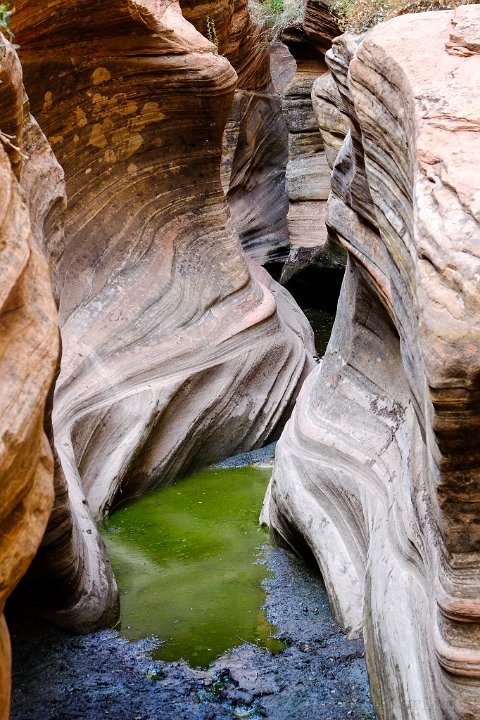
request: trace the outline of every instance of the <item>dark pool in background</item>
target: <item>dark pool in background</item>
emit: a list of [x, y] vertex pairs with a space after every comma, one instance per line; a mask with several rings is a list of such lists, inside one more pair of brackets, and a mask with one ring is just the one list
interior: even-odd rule
[[283, 645], [272, 637], [275, 629], [268, 622], [263, 609], [265, 593], [260, 582], [269, 574], [264, 565], [257, 561], [268, 536], [258, 525], [258, 517], [271, 472], [270, 468], [244, 467], [229, 469], [208, 469], [171, 486], [134, 501], [114, 513], [103, 525], [103, 535], [120, 590], [121, 609], [120, 632], [130, 640], [155, 635], [166, 642], [152, 653], [157, 660], [172, 661], [182, 658], [194, 666], [205, 667], [225, 650], [248, 641], [275, 651]]
[[315, 345], [318, 357], [323, 357], [325, 353], [331, 334], [335, 317], [335, 313], [331, 311], [315, 308], [304, 308], [303, 311], [309, 321], [314, 333]]

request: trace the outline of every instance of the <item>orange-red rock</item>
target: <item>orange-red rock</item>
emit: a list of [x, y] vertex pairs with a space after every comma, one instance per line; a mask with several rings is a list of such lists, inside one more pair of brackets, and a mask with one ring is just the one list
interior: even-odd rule
[[342, 33], [341, 31], [330, 0], [306, 0], [304, 7], [303, 27], [311, 43], [320, 53], [325, 54], [330, 48], [333, 39]]
[[10, 643], [3, 613], [6, 600], [26, 571], [40, 543], [53, 502], [53, 466], [51, 452], [44, 431], [44, 411], [57, 360], [58, 342], [56, 315], [47, 264], [37, 244], [45, 240], [46, 229], [41, 222], [44, 211], [49, 206], [48, 195], [28, 198], [21, 178], [36, 162], [46, 177], [53, 177], [58, 167], [51, 157], [41, 158], [33, 152], [29, 158], [24, 152], [31, 122], [25, 102], [21, 68], [13, 48], [0, 35], [0, 374], [0, 563], [0, 719], [8, 719], [10, 687]]

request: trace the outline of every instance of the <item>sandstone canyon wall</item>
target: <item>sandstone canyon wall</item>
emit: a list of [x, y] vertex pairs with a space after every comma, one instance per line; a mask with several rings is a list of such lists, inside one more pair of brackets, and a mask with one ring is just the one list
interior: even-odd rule
[[289, 240], [286, 219], [288, 203], [285, 191], [285, 170], [287, 159], [287, 131], [282, 112], [282, 107], [271, 78], [267, 30], [254, 24], [250, 15], [248, 0], [238, 0], [227, 2], [198, 2], [194, 0], [182, 0], [180, 4], [184, 15], [202, 34], [215, 40], [219, 53], [227, 58], [237, 73], [237, 82], [224, 133], [222, 159], [222, 184], [232, 216], [233, 223], [243, 248], [252, 259], [261, 264], [268, 262], [283, 262], [288, 255]]
[[353, 633], [364, 630], [373, 698], [379, 718], [410, 720], [473, 720], [480, 715], [480, 498], [479, 494], [480, 256], [478, 165], [480, 154], [480, 6], [465, 6], [455, 11], [406, 15], [374, 28], [363, 40], [342, 35], [326, 55], [340, 94], [317, 88], [319, 101], [325, 95], [324, 119], [336, 112], [348, 114], [351, 128], [336, 158], [327, 217], [330, 232], [348, 251], [349, 259], [333, 333], [325, 359], [307, 380], [277, 448], [275, 469], [263, 513], [274, 534], [298, 550], [313, 554], [320, 567], [338, 620]]
[[[282, 269], [280, 282], [289, 288], [308, 307], [334, 308], [345, 265], [345, 252], [329, 240], [325, 222], [332, 164], [328, 138], [324, 137], [322, 126], [317, 120], [313, 83], [326, 82], [332, 78], [323, 58], [334, 37], [341, 33], [327, 4], [313, 0], [304, 3], [302, 22], [285, 27], [280, 36], [281, 42], [272, 44], [272, 64], [277, 89], [282, 97], [283, 112], [288, 130], [288, 161], [286, 169], [286, 192], [289, 203], [287, 219], [290, 244], [289, 256]], [[335, 129], [336, 134], [346, 134], [345, 121], [341, 116], [334, 119], [340, 124]]]
[[[104, 3], [21, 0], [15, 5], [14, 26], [32, 109], [64, 169], [68, 201], [65, 222], [65, 244], [54, 264], [62, 342], [62, 362], [54, 396], [53, 430], [56, 459], [56, 504], [44, 543], [28, 580], [43, 598], [47, 612], [59, 625], [83, 631], [110, 624], [117, 613], [117, 589], [94, 522], [114, 505], [180, 477], [219, 458], [262, 444], [282, 423], [302, 379], [312, 365], [312, 332], [296, 304], [264, 271], [244, 258], [221, 185], [222, 138], [236, 89], [238, 77], [229, 61], [185, 19], [177, 2], [110, 0]], [[185, 14], [201, 11], [203, 19], [214, 16], [218, 42], [228, 47], [243, 85], [248, 85], [248, 62], [242, 66], [242, 29], [248, 21], [245, 2], [183, 3]]]
[[[53, 502], [53, 466], [52, 455], [44, 430], [44, 410], [56, 367], [59, 347], [55, 305], [51, 288], [48, 266], [42, 252], [46, 243], [54, 246], [61, 241], [56, 229], [56, 207], [63, 205], [62, 173], [38, 128], [29, 115], [23, 86], [20, 64], [12, 47], [0, 34], [0, 370], [1, 374], [0, 397], [0, 718], [7, 720], [9, 713], [10, 677], [10, 642], [3, 614], [6, 600], [25, 572], [40, 543]], [[49, 190], [44, 193], [41, 182], [49, 180]]]

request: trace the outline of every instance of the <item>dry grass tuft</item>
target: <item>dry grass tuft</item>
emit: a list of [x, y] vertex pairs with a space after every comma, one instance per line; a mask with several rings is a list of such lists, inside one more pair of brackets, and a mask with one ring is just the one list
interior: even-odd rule
[[301, 25], [303, 17], [303, 4], [302, 0], [249, 0], [249, 4], [250, 14], [254, 22], [260, 26], [265, 28], [269, 39], [277, 38], [287, 26]]

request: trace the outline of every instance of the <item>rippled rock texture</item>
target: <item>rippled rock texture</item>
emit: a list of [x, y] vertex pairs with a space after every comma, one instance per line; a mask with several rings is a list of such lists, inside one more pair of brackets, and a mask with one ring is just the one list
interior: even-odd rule
[[[44, 430], [44, 412], [57, 361], [58, 339], [55, 308], [47, 264], [42, 253], [43, 243], [52, 242], [56, 200], [61, 203], [63, 190], [56, 196], [54, 190], [62, 174], [37, 126], [29, 116], [22, 81], [22, 72], [15, 52], [0, 34], [0, 370], [2, 381], [0, 385], [0, 709], [0, 718], [7, 718], [9, 713], [10, 681], [10, 643], [3, 612], [7, 598], [25, 573], [40, 543], [53, 502], [53, 468], [52, 455]], [[42, 191], [43, 180], [48, 180], [51, 188]]]
[[310, 47], [305, 43], [291, 43], [296, 63], [296, 74], [284, 92], [284, 112], [289, 132], [289, 158], [286, 174], [286, 189], [290, 204], [288, 216], [288, 221], [291, 243], [293, 247], [321, 246], [326, 242], [327, 232], [325, 224], [326, 201], [330, 190], [330, 170], [327, 164], [323, 141], [312, 106], [311, 95], [313, 81], [328, 70], [321, 56], [308, 51]]
[[317, 76], [313, 83], [311, 95], [313, 111], [316, 117], [320, 133], [322, 137], [327, 163], [332, 170], [337, 155], [349, 130], [349, 122], [341, 96], [336, 83], [330, 72]]
[[304, 16], [302, 24], [305, 33], [309, 39], [310, 43], [323, 55], [329, 50], [333, 39], [342, 33], [341, 32], [335, 12], [331, 10], [332, 4], [331, 0], [304, 0]]
[[[222, 137], [238, 79], [229, 61], [183, 16], [178, 2], [115, 0], [101, 3], [22, 0], [16, 4], [14, 31], [18, 42], [32, 108], [64, 169], [68, 200], [64, 249], [55, 264], [63, 353], [54, 399], [53, 426], [57, 465], [57, 503], [32, 579], [42, 583], [41, 595], [58, 625], [85, 631], [112, 623], [117, 611], [116, 585], [94, 522], [116, 504], [173, 480], [213, 461], [263, 443], [281, 423], [312, 360], [305, 344], [313, 348], [310, 329], [294, 301], [257, 266], [249, 267], [234, 231], [220, 180]], [[232, 14], [242, 3], [225, 2], [215, 25], [216, 41], [236, 53]], [[203, 21], [218, 17], [219, 3], [202, 4]]]
[[[284, 262], [288, 255], [289, 238], [287, 222], [288, 201], [285, 189], [285, 173], [288, 151], [288, 133], [282, 111], [282, 103], [271, 78], [269, 48], [265, 31], [253, 25], [248, 14], [239, 14], [244, 23], [233, 22], [230, 44], [226, 50], [226, 56], [238, 74], [238, 82], [224, 136], [224, 166], [228, 172], [227, 200], [232, 214], [232, 218], [243, 248], [251, 258], [262, 265], [268, 262]], [[237, 0], [235, 4], [236, 14], [248, 6], [248, 0]]]
[[480, 716], [480, 534], [479, 459], [480, 295], [478, 267], [480, 254], [478, 168], [480, 148], [480, 7], [468, 6], [455, 11], [406, 15], [374, 28], [360, 43], [342, 35], [327, 56], [350, 121], [350, 131], [336, 158], [327, 222], [350, 255], [332, 339], [322, 365], [309, 376], [278, 446], [275, 469], [264, 513], [274, 533], [295, 548], [314, 555], [322, 571], [337, 619], [353, 633], [364, 631], [373, 697], [379, 718], [472, 720]]
[[200, 32], [218, 42], [218, 52], [227, 58], [237, 73], [238, 79], [223, 138], [222, 171], [222, 183], [234, 224], [243, 248], [250, 258], [263, 265], [267, 262], [284, 262], [288, 254], [289, 239], [286, 220], [288, 202], [285, 191], [285, 169], [287, 161], [287, 131], [282, 112], [282, 105], [271, 79], [269, 47], [266, 29], [256, 26], [250, 17], [248, 0], [198, 3], [194, 0], [182, 0], [180, 4], [184, 15]]
[[272, 64], [276, 88], [283, 100], [283, 112], [288, 130], [288, 162], [286, 170], [286, 190], [289, 202], [288, 226], [292, 248], [322, 246], [326, 242], [325, 209], [330, 186], [330, 171], [326, 160], [323, 141], [312, 106], [311, 93], [313, 80], [329, 72], [322, 55], [311, 42], [304, 29], [295, 25], [284, 30], [281, 38], [283, 42], [274, 44], [272, 50]]

